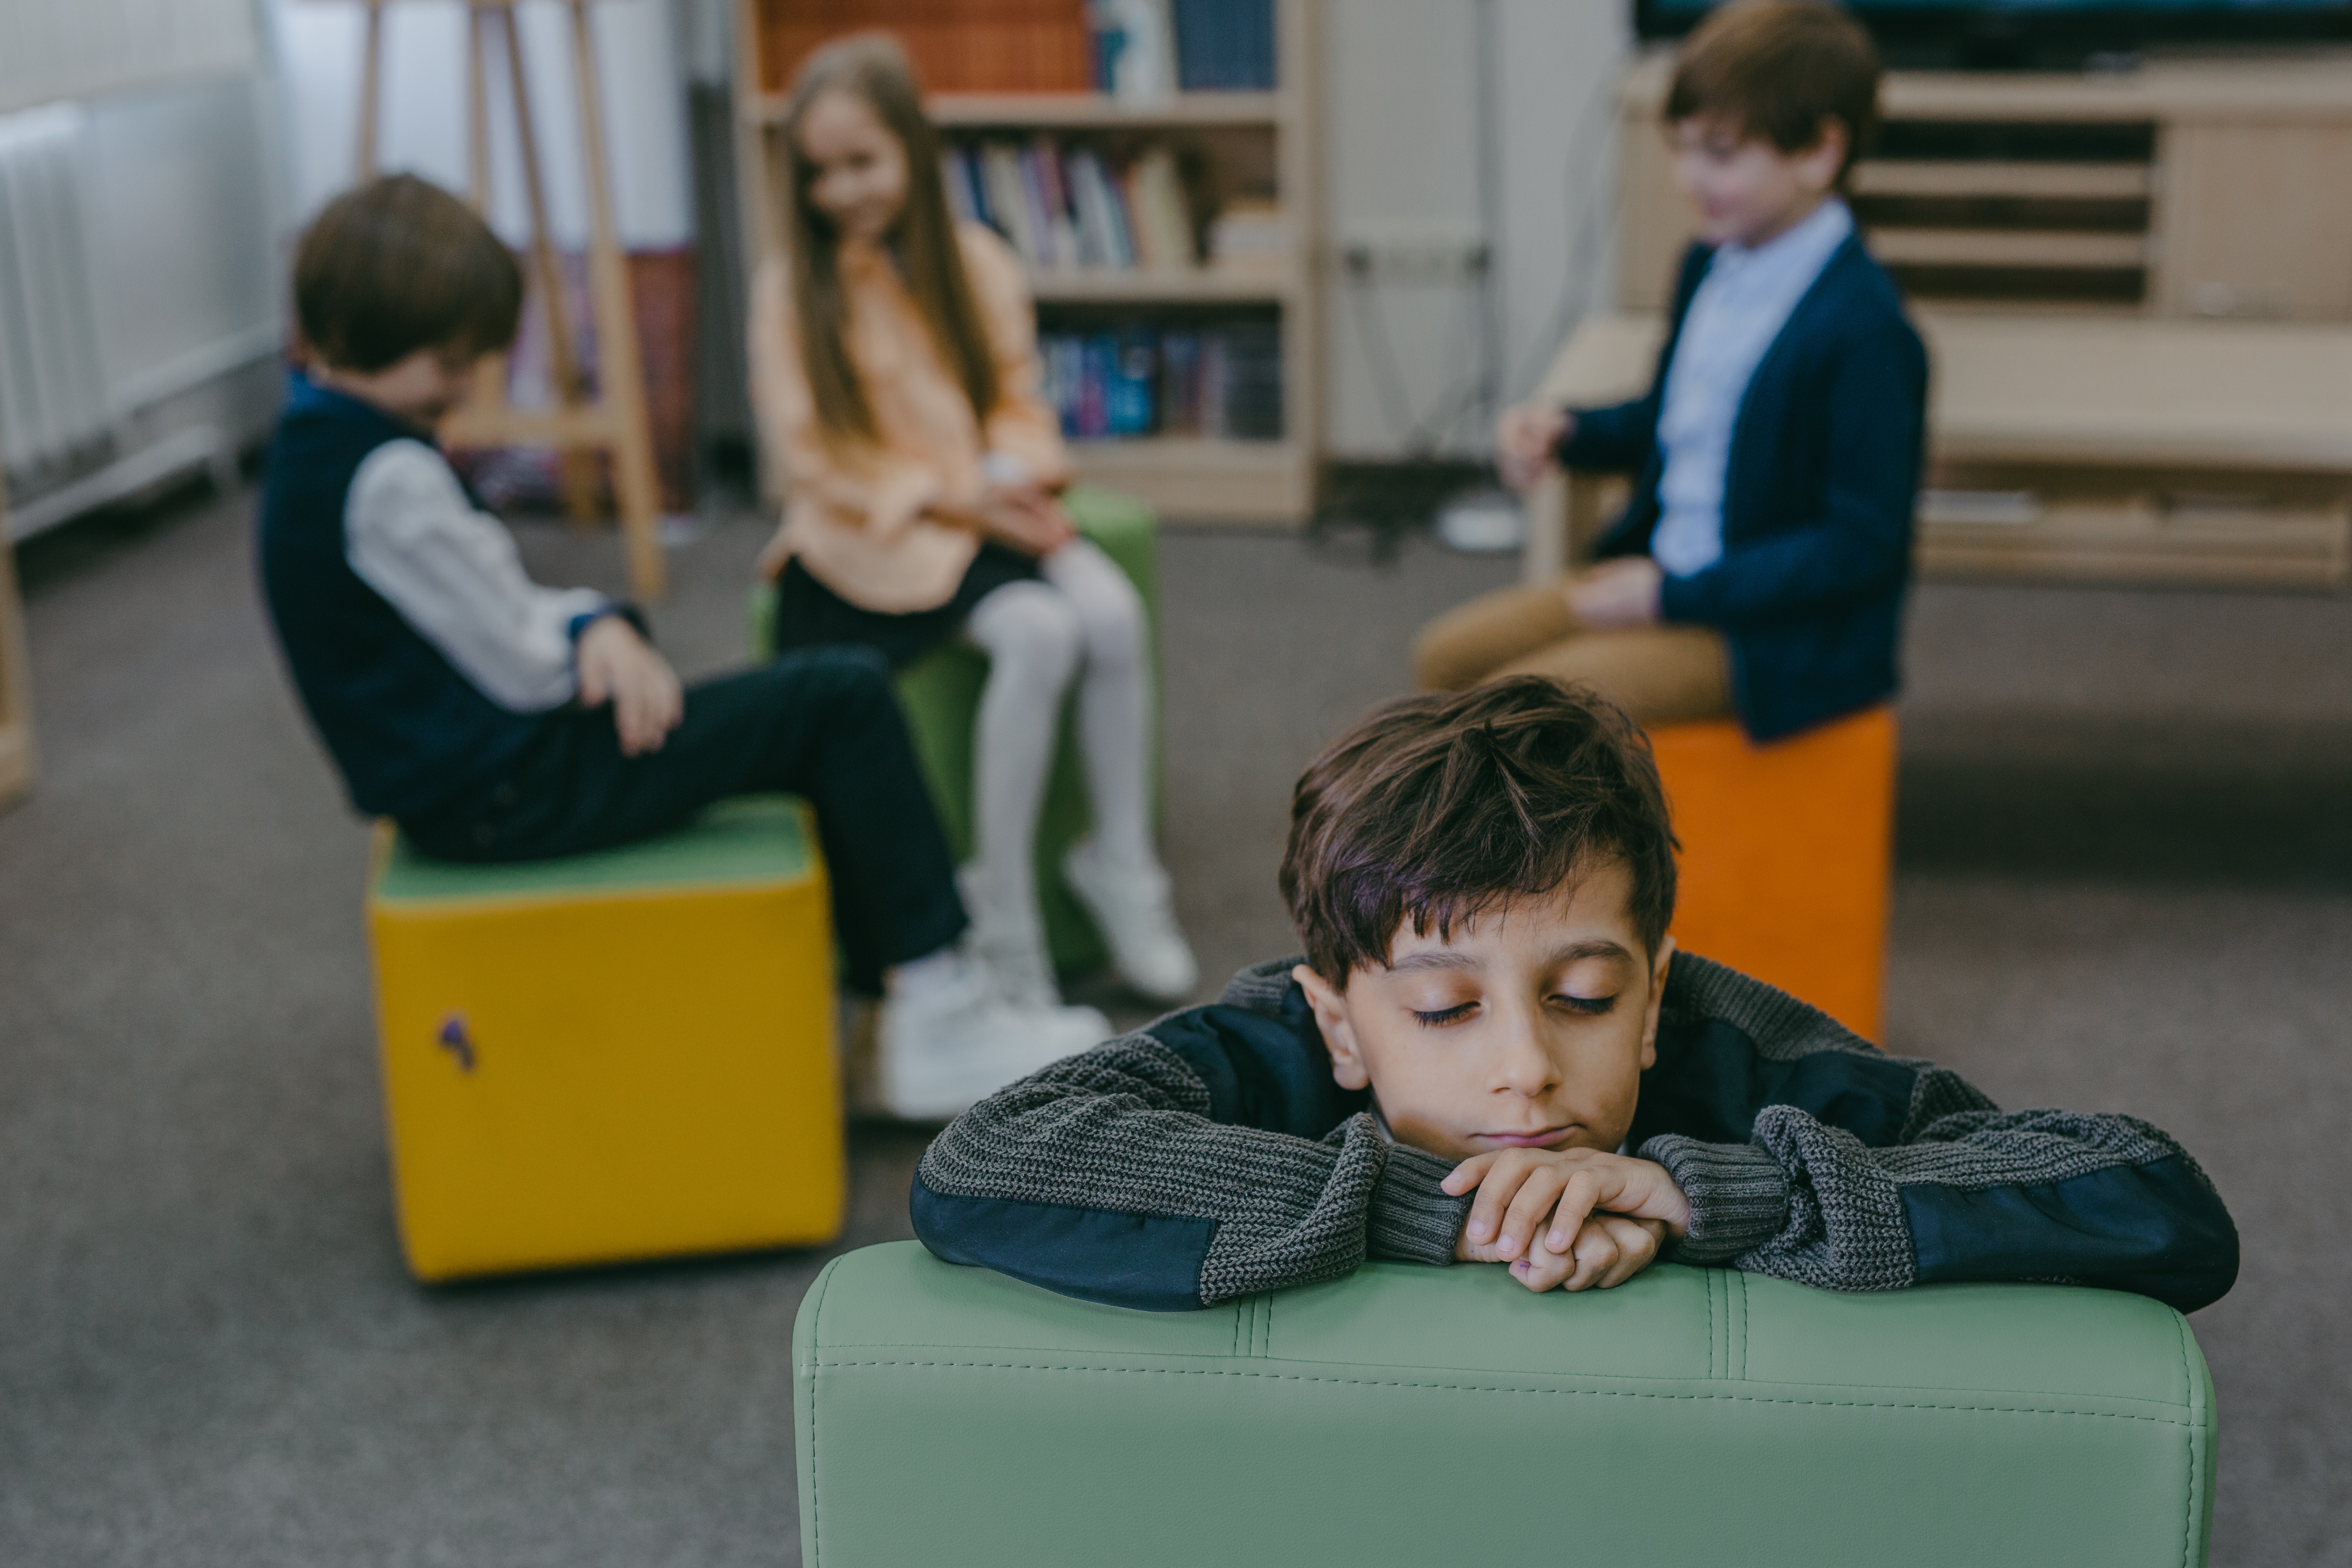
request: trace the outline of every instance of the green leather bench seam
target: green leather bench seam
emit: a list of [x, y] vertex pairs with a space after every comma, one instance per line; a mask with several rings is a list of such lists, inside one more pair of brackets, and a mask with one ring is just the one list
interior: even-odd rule
[[[808, 1429], [802, 1439], [807, 1444], [810, 1459], [810, 1530], [813, 1555], [821, 1560], [823, 1541], [821, 1511], [823, 1489], [819, 1474], [821, 1446], [817, 1440], [819, 1426], [817, 1405], [819, 1377], [808, 1377], [806, 1403]], [[833, 1276], [843, 1259], [836, 1258], [823, 1269], [814, 1288], [816, 1299], [811, 1323], [811, 1361], [814, 1369], [821, 1369], [827, 1364], [817, 1346], [822, 1344], [824, 1313]]]
[[[1918, 1410], [2119, 1420], [2202, 1430], [2202, 1421], [2187, 1415], [2145, 1415], [2126, 1411], [2019, 1404], [2000, 1405], [1966, 1401], [1833, 1399], [1707, 1391], [1685, 1393], [1573, 1385], [1549, 1388], [1399, 1378], [1349, 1377], [1224, 1368], [1152, 1367], [966, 1360], [836, 1359], [819, 1357], [814, 1364], [821, 1372], [861, 1369], [979, 1370], [1113, 1375], [1223, 1377], [1453, 1393], [1703, 1402], [1713, 1401], [1866, 1410]], [[2118, 1404], [2149, 1403], [2114, 1395], [2108, 1402]]]
[[[2185, 1489], [2183, 1568], [2193, 1568], [2197, 1558], [2196, 1521], [2202, 1473], [2197, 1450], [2203, 1426], [2201, 1423], [2187, 1424], [2189, 1432], [2184, 1441], [2184, 1458], [2189, 1481]], [[2182, 1373], [2182, 1408], [2193, 1409], [2198, 1401], [2192, 1388], [2193, 1373], [2189, 1360], [2185, 1317], [2174, 1315]]]
[[1727, 1361], [1726, 1375], [1729, 1381], [1745, 1381], [1748, 1330], [1748, 1300], [1747, 1279], [1743, 1272], [1723, 1269], [1727, 1294], [1727, 1306], [1735, 1309], [1727, 1314]]

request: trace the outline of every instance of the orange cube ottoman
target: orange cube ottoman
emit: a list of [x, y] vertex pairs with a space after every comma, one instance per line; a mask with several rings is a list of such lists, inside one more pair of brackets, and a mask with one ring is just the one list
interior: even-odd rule
[[1755, 743], [1731, 721], [1658, 726], [1649, 732], [1682, 848], [1673, 933], [1678, 945], [1787, 990], [1873, 1041], [1880, 1039], [1891, 871], [1897, 726], [1891, 710], [1877, 707], [1767, 745]]

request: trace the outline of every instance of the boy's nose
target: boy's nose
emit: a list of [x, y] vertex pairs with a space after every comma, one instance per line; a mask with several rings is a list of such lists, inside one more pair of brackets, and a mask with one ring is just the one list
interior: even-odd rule
[[1553, 1064], [1543, 1044], [1537, 1018], [1523, 1011], [1502, 1019], [1503, 1034], [1496, 1072], [1496, 1087], [1531, 1097], [1540, 1094], [1554, 1086]]

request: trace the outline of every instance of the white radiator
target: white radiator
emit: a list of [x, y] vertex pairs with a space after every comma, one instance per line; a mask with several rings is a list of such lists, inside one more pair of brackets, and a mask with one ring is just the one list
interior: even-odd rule
[[277, 379], [268, 365], [282, 338], [282, 269], [261, 85], [252, 73], [225, 73], [0, 115], [0, 458], [11, 496], [5, 528], [16, 539], [205, 467], [233, 483], [238, 450], [259, 437], [275, 408]]
[[0, 118], [0, 463], [22, 484], [37, 488], [44, 478], [84, 466], [106, 443], [110, 429], [109, 398], [95, 306], [83, 195], [87, 114], [79, 105], [64, 104]]

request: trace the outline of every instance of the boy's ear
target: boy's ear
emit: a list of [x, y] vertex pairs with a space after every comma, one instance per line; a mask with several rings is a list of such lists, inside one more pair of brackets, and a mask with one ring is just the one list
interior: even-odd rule
[[1656, 1037], [1660, 1020], [1664, 993], [1676, 945], [1671, 935], [1662, 938], [1654, 960], [1649, 992], [1644, 1013], [1640, 1065], [1644, 1071], [1654, 1066], [1656, 1059]]
[[1339, 1087], [1352, 1090], [1369, 1088], [1370, 1079], [1345, 1007], [1345, 994], [1307, 964], [1296, 965], [1291, 974], [1307, 997], [1331, 1060], [1333, 1079]]
[[1843, 121], [1834, 115], [1822, 117], [1815, 143], [1793, 155], [1799, 173], [1807, 184], [1826, 193], [1835, 185], [1840, 170], [1844, 164], [1851, 143], [1850, 132]]

